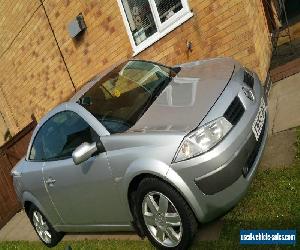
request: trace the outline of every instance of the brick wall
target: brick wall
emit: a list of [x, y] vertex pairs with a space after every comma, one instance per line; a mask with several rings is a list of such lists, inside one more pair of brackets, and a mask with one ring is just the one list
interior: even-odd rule
[[7, 136], [6, 134], [8, 129], [3, 116], [0, 112], [0, 145], [4, 144], [5, 140]]
[[[8, 44], [7, 48], [1, 56], [0, 65], [0, 109], [12, 134], [16, 133], [31, 121], [31, 114], [35, 114], [38, 119], [53, 107], [67, 98], [72, 93], [73, 89], [58, 49], [46, 18], [43, 8], [39, 7], [32, 11], [31, 17], [25, 25], [19, 31], [12, 44]], [[8, 20], [6, 25], [10, 24], [12, 20]], [[15, 20], [21, 15], [17, 12], [19, 16], [15, 16]]]
[[[3, 0], [0, 9], [0, 29], [5, 31], [0, 33], [0, 110], [10, 131], [13, 135], [30, 122], [30, 114], [35, 114], [38, 119], [50, 109], [70, 96], [74, 92], [73, 83], [77, 90], [89, 79], [118, 61], [132, 57], [132, 48], [123, 21], [117, 1], [113, 0], [102, 1], [92, 0], [87, 1], [77, 0], [43, 0], [47, 16], [39, 0], [22, 1], [18, 0]], [[261, 0], [252, 0], [248, 1], [240, 0], [189, 0], [189, 4], [194, 13], [193, 17], [157, 42], [136, 56], [138, 58], [153, 60], [171, 65], [204, 58], [220, 56], [228, 56], [233, 57], [257, 72], [262, 80], [265, 78], [270, 58], [270, 43]], [[87, 26], [87, 30], [81, 38], [75, 41], [70, 38], [67, 31], [67, 24], [79, 13], [83, 13]], [[189, 53], [186, 48], [186, 41], [192, 41], [193, 51]], [[51, 25], [48, 22], [47, 15]]]
[[[46, 0], [44, 5], [49, 16], [50, 21], [67, 64], [72, 78], [77, 88], [81, 86], [90, 78], [104, 69], [124, 58], [131, 57], [132, 53], [128, 36], [126, 32], [117, 2], [116, 0], [102, 1], [97, 1], [93, 0], [87, 1], [74, 0], [70, 1]], [[83, 37], [77, 41], [70, 39], [67, 29], [67, 24], [80, 13], [84, 14], [87, 29]]]
[[9, 45], [20, 31], [25, 24], [26, 24], [40, 4], [38, 0], [15, 0], [11, 1], [7, 0], [2, 0], [0, 6], [0, 28], [1, 32], [0, 33], [0, 55], [2, 55], [5, 50], [8, 49]]
[[266, 77], [267, 71], [269, 67], [272, 53], [271, 39], [264, 13], [263, 5], [261, 0], [249, 0], [245, 6], [245, 8], [248, 14], [249, 19], [248, 20], [249, 26], [251, 27], [253, 48], [253, 53], [252, 53], [255, 57], [251, 64], [252, 68], [257, 72], [263, 81]]
[[[227, 56], [235, 58], [249, 68], [257, 72], [262, 80], [266, 79], [266, 74], [269, 66], [271, 49], [270, 42], [262, 6], [260, 0], [246, 1], [241, 0], [221, 1], [202, 1], [192, 0], [190, 6], [194, 12], [194, 17], [158, 42], [149, 49], [141, 53], [142, 58], [148, 58], [167, 63], [177, 64], [184, 61], [221, 56]], [[193, 45], [193, 52], [189, 54], [186, 48], [186, 41], [191, 41]]]

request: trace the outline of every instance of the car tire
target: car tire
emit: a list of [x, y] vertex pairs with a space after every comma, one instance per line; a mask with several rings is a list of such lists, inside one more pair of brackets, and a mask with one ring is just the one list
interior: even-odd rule
[[197, 231], [198, 223], [193, 212], [181, 194], [171, 186], [165, 182], [157, 178], [146, 178], [141, 181], [137, 189], [135, 198], [136, 202], [135, 207], [136, 205], [137, 218], [136, 218], [143, 229], [144, 233], [150, 241], [156, 248], [163, 249], [186, 249], [190, 246]]
[[48, 247], [53, 247], [57, 245], [60, 242], [64, 235], [65, 234], [61, 232], [57, 232], [52, 226], [43, 214], [36, 206], [32, 205], [29, 210], [28, 212], [28, 216], [33, 227], [41, 241]]

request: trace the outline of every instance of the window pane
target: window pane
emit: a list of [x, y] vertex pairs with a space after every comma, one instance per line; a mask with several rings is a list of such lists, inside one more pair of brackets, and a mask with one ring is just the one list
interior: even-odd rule
[[165, 22], [167, 20], [183, 8], [181, 1], [182, 0], [155, 0], [155, 1], [157, 8], [158, 13], [160, 18], [161, 23]]
[[35, 139], [30, 155], [30, 160], [40, 160], [42, 159], [46, 161], [49, 160], [59, 159], [71, 157], [74, 150], [80, 145], [84, 142], [92, 143], [96, 139], [96, 134], [90, 126], [79, 116], [75, 113], [70, 111], [65, 111], [55, 115], [46, 122], [42, 127], [38, 133]]
[[135, 43], [138, 45], [156, 32], [157, 32], [157, 30], [148, 0], [122, 0], [123, 5], [127, 18]]

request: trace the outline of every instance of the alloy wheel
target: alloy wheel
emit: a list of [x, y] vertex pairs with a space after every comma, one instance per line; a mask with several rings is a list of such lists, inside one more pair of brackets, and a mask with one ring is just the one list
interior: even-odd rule
[[152, 236], [161, 244], [166, 247], [176, 247], [180, 243], [182, 236], [182, 231], [183, 233], [181, 218], [176, 208], [172, 202], [163, 194], [159, 192], [154, 191], [148, 193], [144, 198], [142, 205], [142, 211], [145, 224]]
[[51, 243], [51, 233], [49, 232], [49, 228], [46, 221], [45, 220], [39, 211], [35, 210], [33, 213], [33, 218], [32, 218], [34, 226], [38, 234], [43, 241], [48, 244]]

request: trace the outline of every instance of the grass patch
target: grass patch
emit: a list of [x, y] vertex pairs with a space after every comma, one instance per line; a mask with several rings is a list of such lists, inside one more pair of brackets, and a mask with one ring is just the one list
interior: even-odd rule
[[[296, 229], [298, 242], [299, 242], [300, 221], [300, 196], [299, 192], [300, 182], [300, 128], [297, 129], [297, 155], [293, 165], [282, 169], [277, 169], [259, 170], [246, 196], [237, 206], [224, 217], [224, 224], [219, 241], [209, 241], [195, 242], [192, 249], [240, 249], [244, 248], [267, 249], [296, 248], [293, 246], [274, 246], [270, 245], [264, 246], [248, 246], [242, 247], [239, 243], [239, 235], [240, 229]], [[87, 249], [128, 249], [132, 250], [139, 249], [154, 249], [148, 241], [112, 240], [104, 240], [98, 241], [91, 240], [87, 241], [61, 242], [55, 249], [65, 249], [69, 245], [74, 249], [82, 250]], [[0, 249], [7, 249], [11, 250], [16, 249], [48, 249], [39, 242], [0, 242]]]
[[[71, 246], [73, 250], [88, 250], [92, 249], [107, 250], [118, 250], [128, 249], [132, 250], [147, 249], [154, 249], [148, 241], [142, 241], [120, 240], [85, 240], [83, 241], [76, 241], [72, 242], [64, 241], [60, 243], [52, 249], [69, 249], [66, 247]], [[0, 243], [0, 249], [11, 250], [20, 250], [18, 249], [27, 250], [33, 250], [50, 249], [39, 242], [29, 242], [22, 241], [18, 242], [6, 242]]]
[[[224, 218], [224, 226], [218, 243], [226, 247], [230, 246], [233, 248], [242, 248], [239, 244], [239, 233], [240, 229], [297, 229], [297, 238], [299, 238], [300, 224], [300, 195], [299, 191], [300, 183], [300, 127], [297, 130], [297, 155], [293, 164], [282, 169], [271, 169], [263, 170], [259, 169], [247, 194], [239, 204], [229, 213]], [[280, 248], [277, 246], [272, 246], [259, 246], [259, 248], [272, 249]], [[258, 248], [258, 246], [253, 246], [253, 248]]]

